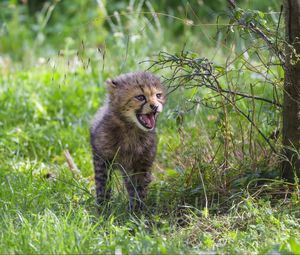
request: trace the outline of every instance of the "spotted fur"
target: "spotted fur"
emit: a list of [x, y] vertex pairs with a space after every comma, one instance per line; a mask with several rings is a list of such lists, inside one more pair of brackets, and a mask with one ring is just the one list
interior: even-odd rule
[[[95, 174], [96, 192], [97, 202], [99, 205], [110, 198], [111, 190], [108, 184], [111, 174], [111, 169], [118, 168], [122, 173], [129, 196], [130, 208], [133, 209], [142, 207], [144, 199], [146, 195], [148, 186], [151, 181], [151, 169], [156, 153], [156, 141], [155, 124], [152, 128], [153, 121], [156, 124], [157, 115], [163, 110], [163, 106], [165, 102], [165, 94], [158, 78], [149, 72], [135, 72], [122, 75], [112, 80], [107, 80], [108, 92], [108, 97], [104, 106], [100, 108], [95, 117], [90, 130], [91, 144], [92, 148]], [[139, 120], [140, 115], [142, 120], [146, 118], [146, 122]]]

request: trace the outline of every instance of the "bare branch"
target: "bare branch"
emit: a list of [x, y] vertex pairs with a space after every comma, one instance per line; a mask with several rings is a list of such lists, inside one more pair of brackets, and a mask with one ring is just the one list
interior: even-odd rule
[[[202, 101], [199, 99], [192, 99], [188, 101], [195, 105], [200, 103], [208, 107], [216, 109], [219, 108], [220, 103], [223, 108], [225, 104], [228, 103], [240, 114], [247, 119], [258, 132], [270, 147], [272, 151], [276, 153], [275, 148], [267, 137], [254, 122], [254, 120], [241, 110], [236, 104], [237, 100], [246, 99], [244, 98], [265, 102], [276, 106], [277, 107], [283, 107], [279, 102], [258, 96], [223, 88], [219, 81], [220, 78], [225, 75], [215, 70], [214, 64], [205, 58], [194, 58], [187, 52], [181, 52], [180, 55], [173, 55], [165, 52], [161, 52], [158, 56], [158, 60], [152, 60], [151, 68], [166, 69], [171, 69], [172, 71], [171, 77], [165, 78], [165, 82], [171, 90], [169, 94], [182, 87], [186, 89], [201, 88], [201, 87], [206, 88], [216, 93], [216, 96], [209, 98], [214, 98], [221, 97], [225, 99], [224, 102], [214, 102], [210, 105], [208, 105], [209, 100], [207, 98]], [[237, 96], [241, 98], [235, 99], [231, 96]]]

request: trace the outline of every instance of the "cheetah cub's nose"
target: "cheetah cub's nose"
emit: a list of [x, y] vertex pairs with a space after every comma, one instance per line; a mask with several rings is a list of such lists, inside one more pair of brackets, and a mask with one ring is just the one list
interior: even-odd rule
[[156, 112], [158, 108], [158, 106], [151, 104], [150, 103], [150, 107], [154, 113], [155, 112]]

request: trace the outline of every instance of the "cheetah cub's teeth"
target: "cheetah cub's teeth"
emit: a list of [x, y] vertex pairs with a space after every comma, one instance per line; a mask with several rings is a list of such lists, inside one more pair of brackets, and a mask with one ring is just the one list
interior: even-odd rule
[[137, 114], [137, 118], [141, 125], [148, 129], [153, 129], [155, 126], [155, 115], [157, 115], [153, 113], [150, 113], [146, 114]]

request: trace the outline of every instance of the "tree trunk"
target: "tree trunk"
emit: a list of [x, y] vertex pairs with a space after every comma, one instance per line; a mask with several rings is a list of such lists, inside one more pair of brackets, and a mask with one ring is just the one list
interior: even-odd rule
[[[286, 46], [286, 57], [284, 91], [283, 116], [283, 141], [284, 149], [283, 151], [286, 158], [283, 163], [282, 174], [283, 177], [289, 180], [294, 180], [295, 174], [300, 178], [300, 159], [299, 155], [300, 151], [300, 54], [300, 0], [284, 0], [285, 16], [286, 40], [290, 46]], [[297, 58], [297, 53], [298, 55], [298, 61]]]

